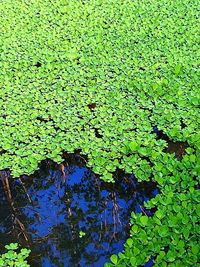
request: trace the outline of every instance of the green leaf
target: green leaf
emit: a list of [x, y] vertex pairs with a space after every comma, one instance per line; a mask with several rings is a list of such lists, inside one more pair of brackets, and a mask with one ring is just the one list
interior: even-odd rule
[[135, 257], [131, 257], [130, 260], [131, 266], [136, 266], [137, 259]]
[[111, 259], [112, 263], [114, 263], [116, 265], [118, 263], [118, 259], [117, 255], [113, 254], [110, 259]]
[[130, 150], [133, 152], [137, 151], [139, 147], [138, 143], [134, 140], [130, 142], [129, 145]]
[[146, 216], [142, 216], [140, 219], [141, 224], [144, 226], [146, 226], [148, 223], [148, 217]]
[[193, 244], [191, 250], [193, 254], [198, 255], [199, 253], [199, 246], [194, 244], [194, 246]]
[[126, 242], [130, 248], [131, 246], [132, 248], [133, 242], [134, 241], [130, 238], [128, 238]]
[[174, 252], [173, 252], [169, 250], [167, 253], [167, 258], [169, 262], [173, 262], [175, 259], [175, 257]]
[[178, 64], [175, 66], [174, 73], [177, 75], [180, 73], [181, 69], [182, 66], [179, 64]]
[[6, 249], [9, 250], [17, 250], [18, 248], [18, 244], [16, 243], [10, 243], [10, 244], [5, 246]]
[[163, 212], [161, 210], [157, 210], [155, 213], [155, 216], [159, 218], [160, 219], [162, 219], [164, 216]]

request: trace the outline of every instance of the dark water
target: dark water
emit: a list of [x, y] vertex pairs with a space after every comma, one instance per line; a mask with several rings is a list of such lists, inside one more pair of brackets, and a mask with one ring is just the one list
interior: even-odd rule
[[185, 153], [186, 153], [186, 149], [190, 146], [189, 145], [186, 141], [176, 141], [170, 140], [170, 139], [162, 130], [158, 130], [157, 126], [154, 126], [153, 129], [153, 131], [156, 135], [157, 139], [161, 139], [166, 141], [167, 143], [167, 147], [162, 151], [166, 153], [174, 154], [177, 159], [180, 160], [181, 160]]
[[[151, 212], [144, 210], [143, 203], [157, 194], [158, 192], [153, 183], [137, 183], [133, 175], [127, 176], [120, 172], [116, 173], [116, 184], [111, 184], [103, 182], [88, 169], [84, 165], [83, 161], [74, 157], [69, 157], [63, 166], [55, 164], [49, 161], [43, 162], [39, 170], [31, 177], [22, 177], [24, 187], [19, 180], [11, 184], [12, 199], [9, 203], [0, 183], [0, 252], [3, 252], [3, 246], [11, 242], [18, 242], [26, 247], [30, 247], [32, 251], [30, 259], [31, 266], [35, 267], [40, 266], [46, 267], [61, 266], [68, 267], [88, 266], [102, 267], [113, 253], [117, 253], [123, 250], [123, 245], [128, 236], [130, 227], [129, 222], [131, 212], [147, 212], [151, 217]], [[2, 172], [3, 177], [6, 172]], [[82, 231], [84, 236], [80, 236]]]

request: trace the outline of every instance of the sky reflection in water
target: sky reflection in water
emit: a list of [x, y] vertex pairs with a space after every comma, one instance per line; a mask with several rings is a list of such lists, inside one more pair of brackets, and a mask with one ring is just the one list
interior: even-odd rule
[[[32, 250], [32, 265], [35, 267], [39, 266], [46, 267], [76, 267], [80, 266], [97, 267], [102, 267], [113, 253], [117, 253], [123, 250], [123, 245], [128, 236], [130, 215], [132, 211], [140, 212], [144, 202], [159, 193], [152, 183], [138, 184], [133, 175], [119, 175], [116, 177], [117, 181], [115, 184], [109, 184], [101, 181], [87, 168], [79, 164], [75, 166], [74, 162], [65, 167], [65, 177], [61, 171], [60, 167], [53, 163], [43, 164], [39, 171], [37, 171], [32, 179], [25, 183], [28, 195], [30, 196], [32, 203], [29, 203], [26, 196], [22, 191], [20, 184], [12, 190], [15, 198], [15, 203], [19, 212], [19, 217], [25, 226], [30, 238], [29, 244]], [[4, 234], [11, 230], [12, 218], [9, 214], [10, 211], [2, 194], [0, 194], [0, 203], [0, 243], [2, 244], [19, 241], [14, 234]], [[84, 232], [86, 236], [80, 237], [80, 231]]]

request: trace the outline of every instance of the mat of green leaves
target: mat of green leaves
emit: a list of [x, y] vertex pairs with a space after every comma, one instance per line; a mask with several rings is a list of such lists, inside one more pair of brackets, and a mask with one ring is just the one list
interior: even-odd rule
[[[199, 0], [87, 0], [83, 1], [79, 0], [8, 0], [0, 2], [0, 170], [10, 169], [14, 178], [24, 174], [32, 174], [37, 168], [40, 161], [49, 158], [59, 163], [62, 162], [62, 153], [81, 149], [81, 153], [89, 158], [87, 165], [105, 181], [113, 182], [113, 174], [117, 168], [122, 169], [127, 173], [134, 173], [139, 181], [152, 179], [158, 183], [160, 194], [146, 204], [146, 208], [157, 208], [153, 217], [132, 213], [131, 219], [132, 228], [123, 252], [111, 257], [111, 262], [104, 266], [142, 266], [153, 256], [154, 266], [170, 267], [197, 266], [199, 252], [198, 243], [200, 206], [199, 201], [198, 181], [199, 167], [198, 161], [199, 145], [199, 66]], [[153, 125], [164, 132], [173, 141], [187, 141], [188, 145], [182, 160], [178, 160], [175, 155], [164, 152], [167, 145], [166, 140], [158, 139], [153, 131]]]

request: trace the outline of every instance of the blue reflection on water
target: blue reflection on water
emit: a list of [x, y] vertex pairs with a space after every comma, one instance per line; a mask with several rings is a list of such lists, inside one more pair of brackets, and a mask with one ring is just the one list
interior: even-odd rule
[[[117, 182], [114, 184], [109, 184], [102, 181], [97, 177], [87, 168], [83, 166], [72, 164], [65, 166], [65, 175], [61, 172], [59, 167], [54, 164], [50, 164], [39, 171], [33, 177], [32, 182], [25, 180], [25, 184], [27, 191], [32, 203], [28, 202], [26, 196], [18, 191], [15, 197], [15, 201], [26, 229], [30, 236], [31, 241], [29, 242], [32, 252], [32, 265], [35, 267], [39, 266], [48, 267], [58, 266], [70, 267], [87, 266], [102, 267], [113, 253], [117, 253], [123, 250], [123, 245], [128, 236], [130, 215], [132, 211], [139, 212], [143, 209], [143, 203], [158, 193], [153, 184], [147, 182], [145, 187], [139, 186], [133, 175], [128, 176], [116, 177]], [[9, 242], [6, 238], [1, 240], [1, 233], [5, 232], [6, 226], [2, 224], [0, 226], [0, 242], [5, 243]], [[79, 235], [80, 231], [84, 232], [86, 236], [80, 237]], [[13, 235], [9, 241], [18, 241]], [[2, 210], [0, 205], [0, 215]]]

